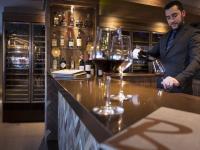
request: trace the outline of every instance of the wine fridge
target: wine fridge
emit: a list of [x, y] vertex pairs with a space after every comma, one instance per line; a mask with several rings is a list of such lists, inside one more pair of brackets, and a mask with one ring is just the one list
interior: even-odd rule
[[[4, 22], [4, 31], [3, 36], [4, 46], [3, 69], [3, 113], [6, 114], [7, 110], [11, 110], [11, 112], [15, 112], [16, 108], [19, 111], [24, 110], [28, 110], [23, 113], [32, 111], [35, 107], [37, 108], [44, 105], [45, 92], [45, 27], [43, 24], [35, 23], [11, 22]], [[42, 104], [40, 106], [37, 104]]]

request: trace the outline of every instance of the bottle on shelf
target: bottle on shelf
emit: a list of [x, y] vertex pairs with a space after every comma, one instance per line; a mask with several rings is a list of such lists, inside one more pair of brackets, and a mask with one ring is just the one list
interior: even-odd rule
[[58, 46], [57, 37], [55, 33], [54, 32], [52, 37], [51, 44], [52, 47], [57, 47]]
[[98, 68], [97, 67], [97, 71], [96, 74], [97, 72], [97, 77], [102, 77], [103, 76], [103, 72], [102, 69]]
[[86, 78], [91, 78], [91, 65], [89, 60], [86, 60], [85, 63], [85, 68], [86, 74]]
[[60, 69], [66, 69], [66, 62], [63, 57], [62, 59], [61, 57], [60, 65]]
[[53, 26], [58, 26], [59, 25], [59, 21], [58, 14], [57, 12], [54, 12], [53, 21]]
[[74, 27], [74, 19], [73, 12], [70, 12], [69, 15], [69, 24], [68, 25], [72, 27]]
[[63, 25], [62, 24], [62, 12], [60, 10], [58, 13], [59, 26]]
[[80, 16], [76, 21], [76, 27], [81, 28], [82, 28], [83, 24], [82, 18]]
[[70, 30], [69, 29], [68, 36], [68, 47], [70, 48], [74, 48], [74, 40], [72, 35], [72, 31]]
[[79, 62], [79, 70], [80, 70], [84, 71], [85, 69], [85, 64], [82, 56], [81, 55]]
[[95, 66], [93, 62], [91, 61], [93, 60], [90, 60], [91, 66], [91, 76], [94, 76], [95, 74]]
[[81, 32], [79, 28], [77, 38], [76, 40], [77, 44], [77, 48], [81, 48], [82, 46], [82, 41]]
[[62, 33], [60, 36], [60, 47], [64, 47], [65, 42], [64, 37], [64, 35]]
[[62, 16], [61, 25], [63, 26], [67, 26], [67, 22], [66, 15], [65, 11], [62, 12]]
[[91, 18], [89, 12], [86, 16], [86, 18], [83, 26], [86, 28], [92, 27], [92, 23]]
[[70, 69], [75, 69], [75, 61], [73, 57], [73, 55], [71, 58]]
[[85, 53], [84, 56], [85, 66], [86, 78], [91, 78], [91, 64], [89, 60], [89, 56], [88, 53]]

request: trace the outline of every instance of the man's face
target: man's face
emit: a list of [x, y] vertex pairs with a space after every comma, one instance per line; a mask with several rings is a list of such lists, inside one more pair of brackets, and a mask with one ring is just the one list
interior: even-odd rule
[[165, 9], [165, 14], [167, 21], [169, 25], [172, 29], [177, 29], [182, 23], [183, 25], [184, 19], [184, 18], [186, 14], [184, 10], [182, 11], [180, 11], [176, 5], [172, 7], [166, 10]]

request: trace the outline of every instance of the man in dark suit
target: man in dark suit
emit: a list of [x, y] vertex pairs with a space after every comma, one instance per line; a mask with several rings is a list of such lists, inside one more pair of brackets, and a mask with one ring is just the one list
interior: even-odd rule
[[163, 88], [169, 91], [174, 92], [182, 92], [192, 94], [192, 78], [197, 72], [200, 68], [200, 31], [191, 27], [191, 26], [185, 24], [184, 20], [186, 13], [182, 5], [179, 1], [171, 1], [164, 7], [166, 19], [171, 30], [162, 37], [158, 44], [148, 51], [149, 54], [155, 57], [160, 59], [165, 69], [164, 77], [163, 77], [157, 81], [158, 88]]

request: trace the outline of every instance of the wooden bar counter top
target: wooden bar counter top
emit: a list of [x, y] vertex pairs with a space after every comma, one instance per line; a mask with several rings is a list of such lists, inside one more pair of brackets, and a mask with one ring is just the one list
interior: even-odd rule
[[[129, 127], [138, 121], [147, 116], [161, 107], [165, 107], [188, 112], [192, 112], [200, 115], [200, 98], [196, 96], [189, 95], [181, 93], [170, 93], [159, 90], [155, 88], [150, 87], [138, 86], [132, 82], [124, 81], [123, 88], [126, 94], [130, 94], [135, 95], [132, 100], [126, 101], [122, 103], [115, 101], [111, 101], [112, 105], [116, 105], [124, 107], [124, 113], [121, 115], [103, 117], [93, 114], [92, 109], [97, 106], [105, 105], [105, 97], [104, 99], [105, 91], [105, 82], [104, 78], [78, 79], [70, 80], [54, 78], [49, 75], [47, 85], [48, 83], [48, 94], [47, 99], [54, 99], [49, 95], [58, 91], [60, 94], [72, 109], [84, 125], [89, 131], [97, 142], [98, 143], [102, 143], [118, 133]], [[111, 94], [116, 94], [119, 92], [120, 84], [119, 80], [115, 79], [111, 79]], [[60, 109], [58, 103], [58, 115]], [[48, 111], [47, 113], [47, 123], [48, 121]], [[59, 114], [58, 119], [59, 121]], [[48, 129], [48, 122], [47, 127]]]

